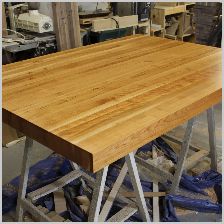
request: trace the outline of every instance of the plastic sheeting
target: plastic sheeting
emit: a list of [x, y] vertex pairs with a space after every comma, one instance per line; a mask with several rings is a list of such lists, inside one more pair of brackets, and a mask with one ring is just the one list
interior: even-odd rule
[[170, 200], [173, 204], [186, 209], [202, 212], [207, 212], [216, 213], [218, 214], [222, 213], [222, 205], [217, 203], [214, 203], [208, 200], [198, 199], [194, 199], [186, 197], [179, 195], [167, 195], [165, 199], [166, 200]]
[[217, 184], [218, 184], [222, 182], [222, 175], [212, 170], [208, 170], [200, 175], [194, 177], [184, 174], [182, 174], [180, 185], [181, 186], [184, 188], [194, 192], [204, 194], [202, 195], [207, 195], [207, 193], [202, 189], [214, 187], [216, 183]]

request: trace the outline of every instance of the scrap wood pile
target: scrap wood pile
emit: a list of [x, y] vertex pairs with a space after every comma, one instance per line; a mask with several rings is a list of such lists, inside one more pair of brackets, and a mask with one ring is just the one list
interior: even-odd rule
[[[200, 174], [193, 176], [184, 173], [181, 178], [180, 189], [175, 195], [167, 194], [163, 194], [159, 197], [160, 215], [160, 220], [164, 222], [171, 221], [179, 221], [177, 212], [182, 208], [195, 211], [217, 213], [222, 213], [222, 175], [212, 170], [208, 170]], [[35, 205], [44, 207], [51, 211], [55, 211], [66, 220], [77, 221], [87, 221], [89, 208], [91, 199], [91, 191], [89, 195], [85, 188], [92, 189], [93, 186], [89, 186], [82, 178], [80, 178], [63, 187], [62, 191], [52, 193], [41, 198], [36, 201]], [[27, 193], [28, 193], [51, 183], [72, 171], [71, 165], [69, 161], [60, 155], [54, 153], [47, 158], [39, 162], [31, 167], [29, 174], [28, 188]], [[149, 159], [152, 155], [152, 150], [157, 149], [157, 164], [167, 170], [173, 173], [174, 166], [177, 162], [178, 158], [174, 150], [162, 138], [159, 138], [138, 149], [137, 155], [144, 159]], [[3, 186], [3, 211], [3, 215], [15, 210], [16, 204], [19, 181], [19, 177], [16, 177], [9, 183]], [[108, 174], [106, 184], [111, 189], [124, 163], [125, 159], [120, 159], [109, 166]], [[139, 170], [143, 191], [148, 193], [153, 191], [153, 183], [149, 178], [145, 178], [139, 166]], [[116, 198], [107, 218], [109, 218], [126, 205]], [[121, 187], [125, 191], [134, 191], [129, 177], [127, 174]], [[166, 183], [159, 183], [159, 191], [164, 193], [168, 189], [171, 183], [167, 181]], [[146, 196], [146, 202], [149, 213], [152, 217], [152, 198]], [[126, 221], [142, 221], [137, 212]], [[90, 175], [95, 178], [95, 174], [87, 173]], [[212, 189], [214, 193], [213, 195], [208, 189]]]

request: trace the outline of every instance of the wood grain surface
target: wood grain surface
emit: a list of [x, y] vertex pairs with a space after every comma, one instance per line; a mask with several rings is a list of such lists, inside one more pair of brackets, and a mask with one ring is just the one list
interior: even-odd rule
[[3, 76], [2, 80], [3, 94], [3, 121], [55, 151], [93, 172], [97, 171], [142, 146], [151, 140], [179, 125], [217, 103], [221, 100], [222, 85], [221, 80], [221, 49], [155, 37], [136, 35], [56, 53], [3, 66]]

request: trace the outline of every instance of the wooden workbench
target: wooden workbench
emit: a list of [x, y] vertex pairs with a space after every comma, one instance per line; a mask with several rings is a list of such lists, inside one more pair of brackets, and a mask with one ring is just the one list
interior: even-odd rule
[[3, 121], [27, 135], [89, 170], [95, 172], [110, 164], [157, 137], [205, 110], [221, 100], [222, 85], [221, 80], [221, 49], [205, 46], [154, 37], [140, 36], [136, 35], [76, 49], [69, 50], [19, 62], [3, 66], [2, 87]]
[[[152, 173], [158, 173], [158, 168], [155, 168], [153, 164], [134, 155], [136, 149], [187, 120], [188, 122], [174, 175], [165, 171], [159, 173], [164, 178], [172, 181], [170, 192], [175, 193], [180, 181], [188, 151], [194, 122], [194, 116], [207, 109], [211, 164], [211, 168], [216, 170], [217, 166], [216, 156], [214, 114], [212, 106], [221, 100], [221, 49], [155, 37], [141, 36], [136, 35], [102, 43], [61, 52], [3, 66], [3, 121], [27, 135], [24, 151], [17, 205], [17, 221], [23, 221], [24, 211], [29, 211], [37, 220], [42, 221], [63, 220], [60, 216], [50, 213], [40, 206], [36, 207], [33, 203], [39, 198], [55, 191], [81, 176], [93, 187], [92, 198], [88, 217], [88, 221], [125, 221], [138, 210], [143, 221], [147, 222], [151, 220], [142, 189], [135, 160], [142, 165]], [[55, 151], [65, 156], [75, 163], [71, 163], [75, 170], [56, 181], [26, 195], [30, 160], [33, 141], [32, 139], [36, 140]], [[137, 206], [133, 206], [133, 202], [123, 197], [119, 196], [127, 205], [109, 219], [108, 215], [127, 172], [131, 179]], [[109, 164], [125, 156], [125, 162], [103, 206], [101, 205]], [[96, 180], [80, 170], [77, 164], [88, 170], [96, 172]], [[153, 214], [157, 213], [154, 207]]]

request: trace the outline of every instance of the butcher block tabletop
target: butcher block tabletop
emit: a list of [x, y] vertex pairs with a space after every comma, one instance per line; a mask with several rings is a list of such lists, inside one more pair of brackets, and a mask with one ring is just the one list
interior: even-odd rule
[[221, 71], [221, 49], [190, 43], [140, 35], [135, 35], [84, 47], [64, 51], [3, 66], [2, 88], [3, 108], [3, 121], [56, 152], [75, 162], [87, 170], [95, 172], [101, 169], [186, 121], [215, 104], [221, 101], [222, 78]]

